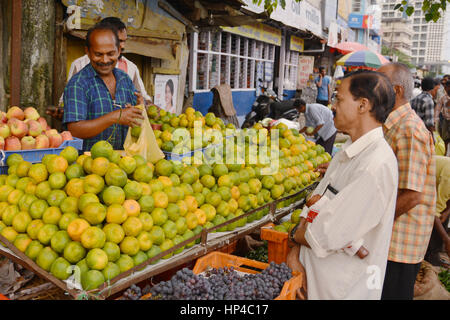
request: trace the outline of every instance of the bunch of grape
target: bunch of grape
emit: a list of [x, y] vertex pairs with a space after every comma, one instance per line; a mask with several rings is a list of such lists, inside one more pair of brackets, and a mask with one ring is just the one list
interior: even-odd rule
[[122, 298], [125, 300], [139, 300], [142, 296], [142, 291], [140, 287], [134, 284], [125, 291]]
[[246, 274], [242, 276], [237, 273], [232, 267], [227, 267], [216, 269], [207, 270], [204, 275], [197, 275], [187, 268], [180, 270], [168, 281], [163, 281], [152, 287], [150, 291], [152, 295], [152, 299], [173, 300], [271, 300], [279, 295], [284, 284], [287, 281], [292, 277], [292, 271], [285, 263], [279, 264], [272, 262], [268, 268], [257, 274]]

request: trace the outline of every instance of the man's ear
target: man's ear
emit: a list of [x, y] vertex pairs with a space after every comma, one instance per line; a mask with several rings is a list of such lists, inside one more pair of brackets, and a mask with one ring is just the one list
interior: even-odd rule
[[88, 55], [89, 54], [89, 50], [87, 46], [83, 47], [85, 48], [85, 54]]
[[396, 100], [397, 98], [401, 98], [400, 99], [404, 97], [404, 89], [403, 87], [398, 85], [394, 85], [393, 88], [396, 96]]
[[366, 98], [361, 98], [361, 100], [359, 108], [359, 112], [362, 113], [363, 113], [370, 110], [370, 104], [368, 99]]

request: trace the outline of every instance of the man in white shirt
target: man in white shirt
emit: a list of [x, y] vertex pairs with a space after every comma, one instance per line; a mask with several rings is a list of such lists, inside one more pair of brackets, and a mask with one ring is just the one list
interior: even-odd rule
[[[99, 24], [108, 24], [113, 26], [117, 31], [120, 43], [120, 47], [121, 51], [116, 67], [127, 73], [130, 77], [137, 90], [140, 92], [143, 97], [146, 104], [152, 102], [151, 98], [146, 91], [145, 87], [139, 73], [138, 67], [132, 62], [126, 58], [123, 54], [125, 50], [125, 45], [127, 38], [127, 32], [125, 24], [118, 18], [114, 17], [107, 17], [99, 22]], [[72, 62], [69, 72], [67, 82], [77, 73], [87, 65], [90, 63], [90, 59], [86, 54]], [[63, 94], [60, 99], [60, 106], [63, 102]]]
[[[396, 196], [398, 184], [398, 170], [396, 157], [383, 135], [382, 125], [394, 106], [395, 94], [389, 81], [384, 75], [371, 71], [359, 71], [345, 76], [338, 90], [337, 99], [332, 108], [335, 115], [334, 122], [337, 129], [348, 134], [350, 138], [332, 160], [323, 178], [311, 195], [321, 198], [316, 203], [303, 209], [300, 224], [290, 232], [290, 240], [296, 243], [288, 255], [288, 265], [294, 270], [304, 272], [308, 299], [380, 299], [382, 290], [395, 212]], [[359, 249], [363, 247], [369, 251], [368, 255], [359, 255]]]
[[[299, 130], [300, 133], [306, 132], [307, 135], [313, 136], [318, 133], [319, 138], [315, 143], [322, 145], [327, 153], [332, 154], [334, 142], [336, 137], [337, 131], [334, 125], [332, 111], [327, 107], [323, 105], [318, 103], [314, 103], [308, 104], [302, 99], [298, 99], [294, 101], [294, 106], [300, 113], [304, 113], [305, 117], [305, 127]], [[315, 129], [311, 132], [307, 132], [308, 127], [312, 127]]]

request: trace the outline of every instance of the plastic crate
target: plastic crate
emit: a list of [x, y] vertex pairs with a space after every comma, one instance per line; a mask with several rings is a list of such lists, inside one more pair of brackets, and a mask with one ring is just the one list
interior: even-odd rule
[[1, 294], [0, 295], [0, 300], [11, 300], [9, 299], [5, 296]]
[[1, 151], [0, 160], [0, 174], [7, 174], [8, 167], [6, 164], [8, 157], [13, 154], [18, 154], [22, 156], [24, 160], [32, 163], [36, 163], [40, 162], [45, 155], [50, 154], [58, 154], [66, 147], [71, 146], [78, 150], [82, 150], [83, 144], [83, 139], [73, 138], [73, 140], [67, 140], [62, 143], [58, 148], [36, 149], [29, 150], [7, 151]]
[[260, 236], [262, 240], [267, 240], [268, 244], [268, 262], [274, 262], [278, 264], [283, 263], [281, 262], [286, 262], [288, 253], [289, 253], [290, 249], [288, 246], [288, 234], [283, 232], [275, 231], [277, 230], [271, 229], [275, 226], [273, 223], [269, 223], [261, 227], [261, 232]]
[[[236, 256], [218, 251], [214, 251], [200, 258], [198, 258], [193, 269], [193, 274], [199, 274], [203, 272], [208, 268], [214, 268], [233, 267], [235, 271], [254, 274], [260, 273], [269, 266], [269, 264], [241, 257]], [[302, 286], [303, 277], [302, 273], [293, 273], [293, 277], [289, 280], [285, 282], [279, 296], [274, 299], [276, 300], [295, 300], [297, 289]], [[146, 300], [151, 298], [151, 292], [141, 297], [141, 300]]]
[[[220, 252], [214, 251], [201, 258], [197, 259], [193, 272], [197, 274], [201, 273], [209, 267], [215, 268], [232, 267], [237, 271], [254, 274], [259, 273], [268, 267], [269, 267], [269, 264]], [[302, 286], [302, 281], [303, 275], [300, 273], [294, 273], [292, 278], [285, 282], [279, 296], [274, 299], [277, 300], [295, 300], [296, 294], [296, 290]]]

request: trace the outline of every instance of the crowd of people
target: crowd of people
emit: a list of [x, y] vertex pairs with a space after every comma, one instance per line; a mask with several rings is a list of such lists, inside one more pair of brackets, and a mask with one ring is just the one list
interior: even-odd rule
[[[302, 212], [300, 223], [291, 231], [289, 238], [293, 248], [288, 255], [288, 264], [294, 269], [304, 273], [303, 295], [310, 299], [401, 299], [412, 300], [414, 296], [414, 285], [423, 259], [435, 265], [441, 265], [440, 252], [444, 249], [450, 257], [449, 219], [450, 207], [450, 157], [435, 155], [433, 132], [437, 130], [444, 140], [448, 149], [448, 131], [450, 84], [449, 75], [438, 81], [427, 77], [421, 81], [422, 91], [414, 96], [414, 79], [408, 67], [400, 63], [391, 63], [381, 67], [376, 71], [357, 71], [346, 74], [342, 79], [332, 104], [334, 128], [350, 136], [341, 151], [335, 155], [330, 163], [317, 169], [324, 175]], [[317, 122], [319, 112], [310, 110], [319, 109], [319, 104], [306, 104], [300, 99], [295, 104], [319, 133], [326, 118], [321, 116], [321, 122]], [[324, 84], [323, 75], [315, 80], [318, 88]], [[325, 102], [322, 95], [316, 102]]]
[[[294, 106], [305, 116], [306, 126], [299, 131], [318, 136], [318, 142], [331, 154], [337, 131], [347, 134], [349, 138], [329, 164], [318, 169], [324, 175], [303, 212], [301, 220], [288, 237], [294, 246], [288, 257], [289, 267], [303, 272], [305, 278], [303, 291], [309, 299], [413, 299], [414, 285], [423, 258], [434, 264], [440, 264], [439, 253], [443, 246], [450, 256], [450, 239], [448, 235], [448, 225], [450, 210], [450, 75], [439, 80], [424, 78], [421, 82], [421, 91], [415, 90], [413, 77], [408, 67], [399, 63], [390, 63], [374, 71], [362, 70], [346, 74], [341, 80], [334, 100], [330, 79], [322, 67], [314, 81], [317, 91], [316, 103], [308, 103], [303, 99], [296, 100]], [[114, 149], [122, 149], [128, 127], [138, 125], [143, 111], [133, 106], [150, 102], [135, 65], [123, 57], [124, 45], [127, 37], [125, 25], [116, 18], [100, 22], [88, 31], [86, 39], [86, 55], [75, 62], [62, 98], [64, 106], [63, 123], [74, 136], [84, 139], [84, 148], [89, 149], [95, 142], [109, 137]], [[436, 130], [445, 142], [447, 156], [435, 156], [434, 135]]]

